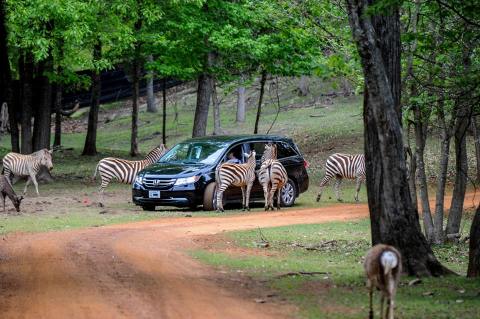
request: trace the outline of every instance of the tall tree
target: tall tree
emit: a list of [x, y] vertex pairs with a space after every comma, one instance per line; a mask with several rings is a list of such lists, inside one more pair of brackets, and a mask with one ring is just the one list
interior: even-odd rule
[[407, 180], [401, 126], [400, 92], [401, 88], [400, 77], [400, 31], [399, 10], [396, 3], [386, 7], [384, 12], [373, 14], [371, 5], [377, 4], [381, 1], [355, 0], [346, 0], [347, 9], [354, 40], [358, 49], [365, 77], [364, 110], [366, 167], [368, 203], [369, 204], [373, 244], [384, 243], [397, 247], [402, 254], [405, 269], [409, 274], [427, 276], [444, 274], [448, 272], [437, 260], [420, 229], [417, 210], [412, 204]]
[[[98, 115], [100, 106], [101, 88], [101, 77], [99, 69], [95, 69], [92, 73], [91, 80], [91, 100], [88, 119], [87, 133], [83, 150], [81, 155], [86, 155], [91, 156], [97, 154], [96, 142], [98, 121]], [[100, 61], [102, 56], [102, 45], [99, 39], [94, 46], [93, 51], [93, 57], [94, 61]]]
[[[154, 72], [150, 70], [148, 71], [147, 84], [147, 112], [156, 113], [157, 111], [156, 101], [154, 91]], [[153, 56], [150, 54], [147, 59], [149, 63], [153, 63]]]
[[480, 276], [480, 205], [477, 209], [473, 219], [470, 231], [469, 256], [469, 261], [467, 273], [467, 277], [476, 277]]

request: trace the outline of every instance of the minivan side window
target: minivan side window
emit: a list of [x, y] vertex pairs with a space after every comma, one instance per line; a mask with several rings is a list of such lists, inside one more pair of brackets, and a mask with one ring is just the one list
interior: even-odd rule
[[277, 155], [279, 159], [283, 158], [297, 155], [293, 148], [287, 143], [283, 142], [279, 142], [278, 144], [277, 142]]

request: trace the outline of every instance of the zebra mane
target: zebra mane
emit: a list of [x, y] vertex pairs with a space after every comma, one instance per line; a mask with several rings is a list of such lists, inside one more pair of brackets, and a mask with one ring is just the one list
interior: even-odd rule
[[152, 163], [158, 160], [166, 151], [164, 144], [161, 144], [150, 151], [147, 155], [144, 160]]

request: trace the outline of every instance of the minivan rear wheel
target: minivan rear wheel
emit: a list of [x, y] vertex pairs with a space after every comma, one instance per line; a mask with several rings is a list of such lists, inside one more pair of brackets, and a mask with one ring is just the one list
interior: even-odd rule
[[209, 184], [208, 184], [205, 190], [203, 198], [203, 209], [206, 211], [211, 211], [216, 210], [216, 199], [215, 201], [216, 193], [216, 184], [217, 183], [213, 182]]
[[286, 184], [285, 184], [280, 193], [280, 199], [282, 208], [283, 207], [290, 207], [294, 205], [296, 197], [297, 197], [297, 191], [296, 186], [293, 180], [289, 179], [288, 180]]

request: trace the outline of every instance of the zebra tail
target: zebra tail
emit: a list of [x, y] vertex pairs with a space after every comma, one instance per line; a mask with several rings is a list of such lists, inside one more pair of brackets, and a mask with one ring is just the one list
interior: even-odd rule
[[99, 165], [101, 163], [98, 163], [95, 169], [94, 176], [93, 174], [92, 181], [94, 182], [96, 179], [97, 174]]

